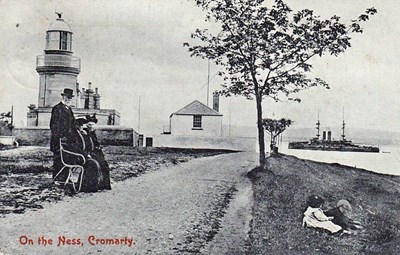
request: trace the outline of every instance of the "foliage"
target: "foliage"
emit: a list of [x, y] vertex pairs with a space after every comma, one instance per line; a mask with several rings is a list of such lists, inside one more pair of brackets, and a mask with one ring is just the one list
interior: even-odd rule
[[7, 118], [11, 118], [12, 116], [11, 110], [10, 112], [6, 112], [8, 113], [4, 112], [0, 114], [0, 119]]
[[12, 123], [12, 112], [10, 111], [11, 112], [6, 112], [0, 113], [0, 129], [2, 129], [6, 128], [10, 130], [12, 130], [14, 127]]
[[287, 127], [289, 127], [294, 122], [289, 119], [282, 118], [278, 120], [274, 119], [272, 119], [266, 118], [268, 119], [263, 119], [262, 123], [266, 131], [276, 137], [285, 131]]
[[219, 33], [213, 33], [206, 29], [197, 29], [191, 36], [200, 44], [192, 46], [188, 43], [184, 43], [193, 56], [210, 59], [223, 67], [219, 73], [223, 80], [222, 88], [219, 93], [226, 96], [241, 95], [248, 99], [256, 99], [257, 111], [257, 123], [259, 136], [260, 156], [260, 164], [265, 164], [265, 153], [262, 120], [262, 100], [268, 97], [276, 101], [286, 99], [300, 102], [299, 98], [290, 96], [304, 89], [316, 86], [321, 86], [329, 88], [328, 84], [320, 78], [311, 78], [306, 75], [313, 69], [310, 60], [314, 57], [321, 57], [326, 54], [337, 56], [351, 46], [350, 41], [350, 33], [363, 33], [361, 23], [366, 21], [377, 12], [376, 8], [371, 8], [354, 20], [347, 24], [340, 22], [340, 17], [335, 15], [328, 19], [324, 19], [314, 14], [313, 10], [305, 9], [294, 13], [282, 0], [275, 0], [273, 6], [267, 7], [264, 0], [196, 0], [196, 4], [206, 12], [206, 21], [216, 23], [220, 25]]
[[271, 149], [274, 148], [277, 143], [277, 139], [279, 136], [281, 134], [291, 125], [293, 124], [293, 121], [289, 119], [281, 118], [280, 120], [267, 118], [262, 120], [263, 127], [264, 127], [266, 131], [270, 134], [271, 138]]
[[271, 134], [274, 138], [276, 137], [285, 131], [293, 122], [292, 120], [283, 118], [279, 119], [273, 119], [267, 118], [262, 120], [262, 123], [266, 131]]

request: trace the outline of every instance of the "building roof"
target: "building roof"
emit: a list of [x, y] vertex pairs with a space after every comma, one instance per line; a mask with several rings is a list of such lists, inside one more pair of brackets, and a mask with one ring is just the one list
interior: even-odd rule
[[68, 23], [66, 23], [62, 18], [58, 18], [53, 22], [51, 23], [47, 31], [62, 31], [71, 32], [71, 29]]
[[187, 105], [181, 109], [171, 114], [171, 116], [174, 115], [194, 115], [213, 116], [223, 116], [223, 115], [209, 107], [205, 105], [197, 100], [196, 100], [191, 103]]

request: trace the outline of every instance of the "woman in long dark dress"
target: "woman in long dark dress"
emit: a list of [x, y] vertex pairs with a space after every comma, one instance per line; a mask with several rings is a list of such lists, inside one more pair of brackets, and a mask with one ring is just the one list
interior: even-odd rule
[[[78, 153], [84, 156], [86, 161], [83, 165], [84, 171], [82, 178], [82, 185], [80, 191], [83, 192], [96, 192], [99, 190], [99, 186], [101, 177], [100, 165], [99, 162], [92, 157], [90, 149], [91, 147], [91, 139], [87, 132], [87, 120], [82, 118], [76, 119], [76, 128], [73, 132], [71, 137], [67, 143], [67, 149], [73, 152]], [[80, 159], [75, 157], [75, 159], [70, 157], [70, 161], [78, 160]], [[75, 164], [82, 164], [82, 162], [76, 161]]]
[[108, 163], [105, 158], [104, 154], [102, 150], [96, 134], [95, 131], [95, 126], [97, 122], [97, 119], [94, 114], [93, 116], [86, 116], [88, 123], [86, 124], [87, 128], [87, 132], [90, 139], [90, 143], [89, 141], [90, 147], [88, 152], [100, 165], [101, 175], [102, 177], [99, 184], [99, 189], [102, 190], [102, 189], [111, 190], [110, 175], [110, 169]]

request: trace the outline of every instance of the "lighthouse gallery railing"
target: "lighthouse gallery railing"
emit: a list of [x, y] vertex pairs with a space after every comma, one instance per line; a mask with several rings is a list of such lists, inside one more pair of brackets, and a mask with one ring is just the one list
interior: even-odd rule
[[80, 58], [75, 56], [58, 54], [50, 54], [46, 55], [43, 55], [37, 56], [37, 62], [36, 60], [37, 67], [47, 67], [45, 66], [52, 67], [56, 66], [59, 67], [67, 67], [80, 69]]

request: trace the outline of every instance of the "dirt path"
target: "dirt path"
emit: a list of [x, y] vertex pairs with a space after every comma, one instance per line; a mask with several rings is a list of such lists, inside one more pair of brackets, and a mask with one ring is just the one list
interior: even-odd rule
[[[37, 210], [43, 207], [43, 203], [63, 200], [65, 196], [64, 190], [53, 185], [51, 172], [53, 161], [53, 156], [47, 147], [21, 147], [4, 151], [0, 151], [0, 218], [12, 213], [22, 214], [29, 210]], [[125, 146], [108, 146], [102, 149], [104, 151], [111, 170], [110, 176], [112, 184], [150, 172], [158, 171], [162, 166], [166, 167], [171, 165], [175, 165], [197, 158], [229, 153], [229, 151], [164, 148], [143, 148], [139, 150]]]
[[[23, 215], [11, 215], [0, 220], [0, 251], [7, 254], [192, 254], [208, 248], [206, 242], [212, 239], [221, 225], [221, 218], [226, 212], [226, 205], [232, 200], [237, 201], [238, 190], [242, 190], [240, 184], [244, 174], [254, 166], [255, 158], [254, 153], [234, 153], [205, 158], [195, 159], [179, 165], [167, 167], [155, 172], [151, 172], [139, 177], [115, 184], [112, 191], [89, 194], [80, 194], [76, 197], [68, 198], [58, 203], [44, 205], [44, 210], [30, 211]], [[37, 244], [40, 236], [53, 240], [53, 244], [45, 246]], [[22, 245], [19, 240], [22, 235], [32, 240], [33, 244]], [[88, 239], [91, 235], [98, 240], [99, 244], [91, 245]], [[58, 246], [64, 235], [70, 241]], [[223, 231], [228, 223], [223, 221]], [[131, 244], [130, 239], [134, 240], [135, 244]], [[233, 214], [228, 210], [227, 216]], [[105, 242], [110, 244], [101, 244]]]
[[246, 254], [248, 247], [248, 234], [250, 230], [250, 222], [252, 218], [253, 193], [251, 181], [244, 174], [236, 185], [237, 191], [233, 199], [230, 203], [225, 215], [224, 216], [221, 223], [221, 228], [211, 242], [206, 245], [201, 254], [207, 254], [214, 255], [212, 254], [225, 255], [239, 255]]

